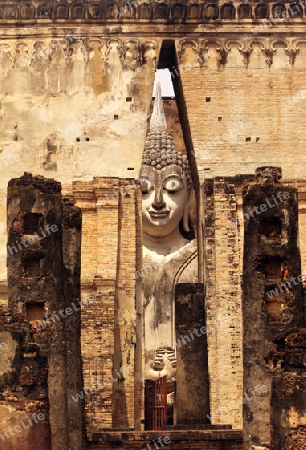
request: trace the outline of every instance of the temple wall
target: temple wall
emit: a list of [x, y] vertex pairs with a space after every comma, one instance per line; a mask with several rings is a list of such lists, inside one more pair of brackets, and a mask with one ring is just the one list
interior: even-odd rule
[[[252, 174], [258, 166], [264, 165], [282, 166], [283, 182], [289, 181], [299, 186], [299, 242], [301, 254], [302, 273], [306, 272], [306, 235], [304, 231], [304, 189], [303, 184], [305, 161], [305, 150], [306, 92], [303, 88], [306, 65], [306, 48], [301, 37], [290, 39], [279, 38], [283, 44], [275, 44], [273, 40], [265, 39], [259, 36], [245, 35], [243, 39], [229, 34], [226, 39], [220, 38], [200, 40], [185, 39], [177, 40], [176, 45], [179, 60], [182, 85], [181, 98], [185, 100], [192, 142], [188, 149], [190, 156], [195, 158], [200, 183], [216, 176], [233, 176], [241, 174]], [[236, 198], [239, 206], [242, 202], [239, 192]], [[284, 43], [288, 48], [285, 52]], [[241, 243], [243, 247], [243, 232]]]
[[136, 272], [141, 266], [141, 257], [136, 258], [140, 247], [138, 226], [136, 222], [140, 209], [140, 191], [131, 179], [105, 178], [96, 177], [92, 182], [75, 182], [73, 186], [73, 194], [78, 206], [82, 209], [83, 215], [82, 265], [81, 272], [82, 298], [82, 329], [81, 333], [83, 364], [83, 370], [87, 435], [89, 439], [105, 428], [134, 428], [134, 417], [143, 417], [143, 393], [138, 385], [139, 381], [134, 375], [135, 365], [141, 369], [142, 353], [138, 359], [135, 356], [136, 330], [135, 292], [137, 283]]
[[[266, 210], [246, 221], [245, 228], [244, 272], [243, 279], [244, 291], [243, 306], [244, 352], [244, 388], [250, 400], [244, 403], [244, 431], [245, 443], [249, 447], [260, 442], [262, 446], [266, 446], [270, 439], [271, 428], [270, 423], [270, 409], [272, 394], [272, 374], [282, 368], [289, 371], [287, 364], [292, 362], [286, 358], [278, 362], [274, 356], [275, 348], [275, 343], [284, 340], [281, 336], [286, 334], [295, 327], [305, 327], [303, 305], [302, 286], [301, 282], [293, 282], [300, 274], [300, 257], [297, 245], [297, 197], [295, 189], [278, 183], [272, 184], [259, 178], [253, 182], [244, 185], [244, 211], [245, 215], [255, 205], [266, 205]], [[282, 201], [277, 200], [277, 205], [273, 200], [278, 194]], [[274, 207], [268, 209], [270, 199]], [[280, 443], [272, 449], [281, 448]], [[273, 432], [278, 434], [278, 425]], [[257, 388], [261, 384], [261, 393]]]
[[208, 352], [208, 364], [210, 380], [210, 417], [213, 424], [232, 423], [234, 428], [242, 428], [243, 368], [242, 341], [242, 315], [241, 283], [242, 267], [240, 257], [240, 238], [237, 220], [237, 209], [238, 197], [236, 193], [235, 179], [230, 177], [211, 180], [206, 180], [203, 191], [205, 220], [204, 225], [205, 280], [206, 294], [205, 300], [206, 308]]
[[31, 449], [58, 447], [72, 447], [76, 450], [83, 449], [83, 425], [82, 400], [77, 406], [70, 396], [82, 388], [82, 367], [80, 347], [80, 308], [78, 308], [80, 293], [80, 262], [81, 218], [80, 210], [68, 199], [63, 201], [60, 190], [60, 184], [52, 179], [46, 179], [25, 174], [22, 178], [10, 180], [8, 191], [8, 243], [11, 255], [8, 259], [9, 293], [9, 309], [0, 313], [0, 326], [2, 342], [1, 368], [0, 381], [0, 395], [1, 449], [12, 450], [16, 448]]
[[50, 37], [50, 30], [28, 27], [27, 32], [35, 37], [24, 37], [16, 41], [14, 36], [0, 39], [0, 59], [1, 67], [0, 82], [1, 110], [0, 131], [1, 138], [0, 159], [0, 221], [0, 279], [6, 280], [5, 254], [6, 232], [6, 190], [9, 179], [15, 176], [21, 176], [25, 171], [55, 178], [70, 189], [73, 180], [90, 180], [95, 176], [138, 177], [152, 95], [156, 57], [158, 50], [158, 40], [114, 37], [97, 36], [95, 30], [74, 29], [68, 32], [66, 28], [57, 31], [56, 36]]
[[[204, 299], [204, 288], [203, 284], [179, 283], [176, 286], [175, 299], [175, 319], [176, 337], [180, 344], [176, 348], [177, 365], [176, 386], [174, 410], [175, 422], [177, 426], [193, 426], [199, 424], [206, 424], [210, 423], [209, 416], [210, 409], [209, 402], [209, 387], [208, 364], [206, 327], [207, 323], [205, 316]], [[191, 330], [196, 330], [196, 335], [188, 343], [188, 335]]]
[[221, 429], [219, 430], [200, 430], [192, 431], [188, 430], [172, 431], [167, 430], [158, 432], [154, 431], [145, 432], [134, 432], [124, 433], [115, 431], [106, 433], [103, 435], [105, 442], [102, 439], [98, 442], [89, 444], [88, 450], [108, 450], [113, 448], [117, 450], [146, 450], [162, 448], [167, 449], [174, 450], [243, 450], [243, 442], [241, 436], [241, 432], [237, 430]]
[[[282, 397], [293, 399], [293, 394], [278, 373], [285, 369], [287, 379], [292, 375], [286, 373], [292, 371], [298, 378], [303, 372], [303, 344], [298, 344], [294, 354], [295, 360], [283, 356], [284, 346], [283, 338], [277, 337], [296, 326], [304, 327], [305, 321], [305, 312], [303, 308], [305, 277], [299, 278], [299, 282], [291, 280], [293, 293], [279, 293], [270, 299], [264, 292], [277, 286], [272, 284], [281, 282], [280, 262], [289, 269], [287, 277], [289, 281], [293, 275], [296, 281], [302, 272], [300, 265], [301, 236], [297, 232], [297, 198], [303, 198], [306, 182], [294, 182], [280, 183], [263, 188], [263, 194], [257, 205], [267, 205], [265, 214], [261, 210], [253, 217], [249, 214], [252, 208], [245, 199], [248, 186], [257, 186], [254, 174], [207, 180], [204, 185], [205, 227], [205, 258], [208, 358], [210, 381], [211, 421], [216, 424], [230, 422], [235, 427], [242, 428], [242, 410], [244, 415], [245, 448], [252, 448], [257, 440], [265, 449], [270, 439], [270, 402], [276, 398], [272, 385], [273, 375], [278, 376], [277, 381], [282, 380]], [[273, 411], [273, 425], [271, 443], [273, 450], [281, 448], [281, 439], [300, 440], [298, 429], [302, 426], [304, 413], [299, 410], [294, 421], [287, 410], [282, 420], [278, 415], [276, 407]], [[301, 202], [299, 212], [299, 224], [304, 223], [303, 203]], [[278, 192], [290, 194], [290, 201], [277, 198]], [[277, 234], [279, 217], [282, 223], [282, 238]], [[279, 357], [275, 356], [275, 342], [279, 343]], [[254, 192], [248, 196], [254, 202]], [[270, 209], [267, 198], [272, 201]], [[242, 254], [241, 242], [245, 246]], [[279, 422], [283, 428], [279, 433]], [[274, 205], [273, 198], [277, 199]]]
[[[80, 371], [80, 360], [75, 368], [57, 348], [62, 337], [76, 353], [73, 341], [78, 327], [82, 326], [83, 387], [78, 379], [68, 386], [63, 377], [48, 384], [46, 372], [49, 340], [43, 335], [34, 346], [22, 345], [32, 340], [27, 317], [24, 323], [10, 323], [12, 316], [1, 316], [3, 341], [10, 343], [4, 362], [6, 378], [14, 380], [9, 365], [21, 376], [16, 391], [5, 391], [0, 408], [1, 428], [17, 425], [33, 411], [43, 411], [46, 419], [39, 427], [32, 427], [23, 439], [10, 440], [7, 445], [22, 449], [48, 446], [53, 431], [55, 448], [61, 445], [63, 427], [66, 443], [80, 442], [81, 428], [72, 423], [75, 410], [80, 424], [81, 396], [75, 402], [70, 394], [82, 393], [85, 400], [86, 431], [93, 448], [131, 448], [127, 438], [115, 436], [110, 444], [103, 441], [103, 430], [112, 427], [141, 429], [143, 416], [142, 346], [134, 347], [142, 338], [141, 319], [136, 328], [136, 315], [142, 312], [136, 273], [141, 270], [140, 199], [133, 181], [138, 176], [150, 112], [154, 74], [163, 40], [175, 42], [181, 82], [178, 110], [186, 109], [185, 137], [188, 130], [191, 139], [186, 144], [190, 159], [194, 161], [199, 176], [198, 207], [200, 226], [205, 222], [203, 254], [210, 389], [210, 416], [213, 424], [232, 424], [233, 428], [242, 428], [244, 390], [261, 385], [262, 391], [252, 404], [259, 424], [261, 394], [265, 400], [262, 446], [254, 446], [246, 440], [247, 450], [269, 447], [269, 438], [278, 442], [286, 436], [288, 449], [301, 446], [298, 428], [305, 427], [303, 404], [296, 402], [299, 388], [288, 394], [283, 387], [288, 379], [296, 381], [292, 371], [298, 367], [302, 373], [303, 343], [297, 345], [300, 357], [289, 366], [290, 374], [269, 374], [270, 392], [264, 391], [266, 384], [255, 370], [248, 378], [243, 361], [242, 292], [244, 233], [242, 187], [260, 165], [282, 166], [284, 183], [298, 191], [298, 245], [301, 256], [301, 273], [306, 270], [305, 165], [306, 44], [303, 20], [297, 19], [295, 26], [279, 21], [277, 27], [263, 26], [261, 33], [253, 34], [251, 15], [245, 23], [236, 2], [233, 20], [226, 16], [224, 5], [214, 6], [217, 16], [203, 4], [183, 6], [148, 5], [150, 15], [139, 22], [116, 22], [116, 8], [108, 11], [103, 1], [79, 6], [77, 4], [41, 6], [38, 0], [34, 6], [0, 2], [0, 20], [8, 21], [0, 28], [0, 175], [0, 309], [8, 307], [6, 272], [6, 194], [8, 181], [27, 172], [53, 178], [62, 183], [64, 194], [72, 194], [82, 212], [83, 221], [81, 250], [82, 324], [78, 318], [67, 320], [66, 332], [60, 327], [52, 342], [50, 374], [56, 373], [56, 363], [67, 372]], [[56, 273], [61, 278], [61, 267], [69, 277], [62, 295], [77, 297], [78, 285], [71, 292], [69, 283], [74, 275], [73, 261], [77, 266], [79, 238], [67, 227], [66, 242], [57, 249], [64, 253], [63, 264]], [[241, 436], [236, 429], [237, 442], [230, 442], [230, 435], [213, 442], [183, 444], [181, 435], [173, 445], [177, 448], [242, 448]], [[24, 401], [22, 391], [32, 386], [36, 391], [35, 398], [25, 402], [24, 413], [18, 413], [15, 406]], [[257, 317], [261, 316], [258, 281], [252, 291]], [[82, 18], [94, 19], [94, 14], [111, 21], [107, 24], [82, 24]], [[269, 403], [271, 397], [274, 410], [274, 435], [269, 433]], [[61, 409], [63, 389], [68, 397], [70, 419]], [[132, 446], [142, 448], [149, 439], [136, 436]], [[52, 22], [52, 18], [63, 20], [80, 20], [68, 29], [68, 23]], [[257, 441], [262, 428], [249, 425]], [[47, 400], [49, 393], [52, 405], [50, 430]], [[16, 27], [17, 16], [32, 21]], [[50, 307], [57, 311], [61, 305], [52, 297]], [[304, 389], [303, 379], [298, 375], [297, 386]], [[246, 313], [245, 321], [252, 331], [252, 323]], [[171, 120], [169, 130], [178, 130]], [[253, 16], [259, 20], [253, 3]], [[284, 416], [280, 416], [279, 409], [284, 407]], [[182, 141], [179, 133], [174, 140]]]
[[229, 34], [225, 36], [215, 37], [211, 36], [203, 40], [182, 39], [176, 43], [181, 66], [181, 75], [183, 90], [200, 180], [217, 176], [232, 176], [243, 173], [253, 173], [258, 165], [282, 165], [284, 178], [304, 178], [305, 148], [306, 92], [303, 88], [305, 81], [306, 57], [306, 48], [303, 42], [297, 45], [298, 51], [294, 52], [294, 44], [303, 40], [299, 35], [292, 38], [280, 36], [272, 39], [246, 34], [242, 36]]
[[[306, 118], [305, 105], [306, 97], [303, 86], [306, 64], [304, 43], [300, 43], [298, 52], [294, 51], [293, 40], [282, 40], [282, 45], [257, 36], [255, 43], [251, 41], [255, 38], [247, 34], [246, 38], [233, 42], [230, 35], [226, 40], [219, 39], [195, 40], [177, 42], [177, 48], [180, 59], [183, 94], [185, 100], [193, 145], [196, 160], [200, 181], [217, 176], [233, 176], [239, 174], [253, 173], [257, 165], [282, 165], [283, 180], [304, 179], [305, 145], [304, 125]], [[300, 243], [302, 255], [302, 272], [306, 267], [305, 250], [305, 235], [300, 225]], [[225, 48], [224, 56], [215, 47], [223, 43]], [[285, 43], [289, 48], [285, 51], [283, 47]], [[305, 208], [300, 204], [301, 213]], [[238, 49], [238, 41], [242, 48]], [[299, 42], [298, 36], [295, 42]]]
[[[2, 97], [0, 131], [2, 135], [1, 169], [0, 242], [1, 247], [0, 276], [5, 281], [5, 203], [7, 182], [13, 176], [20, 176], [25, 170], [54, 177], [69, 187], [73, 180], [89, 179], [93, 176], [138, 176], [150, 105], [155, 67], [162, 40], [152, 35], [145, 39], [136, 37], [132, 39], [92, 37], [85, 44], [81, 36], [97, 34], [93, 29], [79, 27], [68, 32], [59, 28], [53, 39], [45, 37], [47, 28], [35, 29], [36, 39], [24, 37], [17, 42], [10, 31], [1, 42], [0, 50], [2, 67], [0, 89]], [[230, 27], [225, 38], [200, 40], [176, 39], [182, 85], [200, 180], [220, 175], [233, 176], [239, 173], [252, 173], [260, 165], [277, 165], [281, 159], [283, 166], [283, 178], [302, 178], [304, 155], [304, 105], [306, 96], [302, 87], [305, 70], [304, 45], [299, 35], [278, 45], [249, 33], [245, 39], [239, 40]], [[33, 35], [30, 25], [26, 31]]]

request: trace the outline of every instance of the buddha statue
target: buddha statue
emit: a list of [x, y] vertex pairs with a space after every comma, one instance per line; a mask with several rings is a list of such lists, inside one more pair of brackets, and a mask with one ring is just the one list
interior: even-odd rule
[[155, 379], [167, 374], [168, 382], [175, 381], [176, 373], [175, 340], [175, 319], [174, 291], [176, 282], [197, 282], [197, 247], [196, 240], [189, 240], [183, 234], [190, 232], [189, 221], [189, 211], [193, 193], [191, 173], [187, 156], [176, 150], [173, 138], [167, 131], [167, 126], [163, 108], [161, 93], [161, 86], [158, 80], [153, 112], [150, 123], [150, 130], [146, 137], [139, 180], [141, 185], [142, 195], [143, 253], [143, 266], [151, 269], [144, 272], [142, 276], [144, 319], [144, 344], [145, 362], [144, 375], [146, 379]]
[[158, 83], [154, 108], [150, 123], [150, 131], [147, 135], [142, 159], [142, 163], [139, 180], [141, 184], [142, 200], [143, 243], [146, 248], [160, 255], [167, 255], [177, 250], [189, 241], [182, 236], [179, 226], [181, 219], [185, 233], [189, 231], [189, 209], [193, 193], [191, 175], [187, 157], [176, 150], [172, 136], [165, 131], [167, 127], [162, 104], [160, 83]]

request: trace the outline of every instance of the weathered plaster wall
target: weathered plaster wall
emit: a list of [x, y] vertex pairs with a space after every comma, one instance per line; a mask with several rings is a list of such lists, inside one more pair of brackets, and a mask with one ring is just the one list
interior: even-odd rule
[[[51, 38], [51, 30], [28, 28], [26, 36], [16, 41], [14, 36], [0, 39], [0, 60], [1, 64], [0, 85], [1, 106], [0, 111], [1, 158], [0, 165], [1, 176], [0, 189], [0, 220], [6, 223], [6, 188], [9, 179], [26, 171], [54, 178], [71, 187], [72, 180], [85, 180], [97, 176], [138, 177], [153, 87], [155, 60], [158, 50], [158, 40], [114, 37], [97, 35], [97, 29], [61, 29]], [[6, 280], [5, 245], [6, 241], [5, 226], [0, 224], [0, 278]]]

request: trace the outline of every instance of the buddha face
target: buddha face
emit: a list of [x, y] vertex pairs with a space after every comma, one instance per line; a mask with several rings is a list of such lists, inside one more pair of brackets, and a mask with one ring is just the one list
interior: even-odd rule
[[143, 230], [148, 234], [154, 236], [166, 236], [173, 232], [179, 225], [180, 220], [183, 218], [184, 212], [187, 206], [190, 190], [187, 186], [187, 179], [181, 167], [176, 165], [170, 165], [158, 170], [151, 166], [143, 165], [141, 169], [140, 179], [142, 194], [142, 208]]

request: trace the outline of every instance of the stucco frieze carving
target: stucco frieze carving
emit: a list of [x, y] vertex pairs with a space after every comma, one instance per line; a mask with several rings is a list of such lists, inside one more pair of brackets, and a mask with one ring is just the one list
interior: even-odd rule
[[[279, 47], [283, 47], [288, 58], [288, 62], [293, 66], [298, 54], [300, 50], [300, 45], [306, 44], [306, 40], [301, 39], [299, 40], [292, 38], [284, 39], [282, 38], [274, 39], [264, 38], [254, 38], [246, 39], [247, 38], [218, 39], [213, 38], [207, 39], [195, 39], [191, 40], [187, 39], [183, 39], [178, 42], [178, 50], [179, 62], [182, 68], [192, 61], [197, 63], [192, 66], [201, 66], [207, 62], [207, 50], [213, 48], [218, 53], [220, 65], [226, 65], [229, 53], [233, 47], [238, 48], [246, 68], [248, 67], [255, 46], [259, 46], [265, 59], [268, 68], [273, 64], [274, 55], [276, 55]], [[194, 56], [190, 56], [191, 51]]]
[[180, 0], [175, 2], [168, 0], [107, 0], [102, 2], [94, 0], [56, 1], [45, 1], [29, 0], [13, 1], [9, 3], [3, 0], [0, 4], [0, 21], [30, 21], [49, 22], [70, 20], [92, 22], [103, 22], [168, 21], [185, 23], [206, 22], [211, 22], [215, 20], [227, 22], [234, 21], [256, 20], [273, 18], [292, 19], [303, 17], [304, 13], [300, 2], [288, 2], [284, 4], [276, 1], [272, 5], [259, 1], [249, 3], [237, 1], [220, 4], [213, 1], [191, 0]]
[[[17, 40], [0, 40], [0, 52], [5, 61], [13, 67], [34, 67], [37, 62], [46, 62], [49, 66], [55, 57], [63, 57], [69, 66], [76, 58], [83, 59], [86, 65], [90, 59], [92, 54], [97, 51], [100, 53], [102, 62], [108, 67], [111, 60], [115, 58], [124, 69], [135, 71], [144, 64], [148, 64], [153, 70], [156, 66], [156, 61], [158, 57], [158, 44], [153, 40], [145, 40], [134, 38], [124, 39], [118, 36], [89, 38], [78, 35], [74, 38], [62, 37], [36, 40], [23, 38]], [[293, 66], [300, 53], [300, 48], [306, 45], [306, 39], [286, 38], [252, 38], [248, 39], [244, 37], [225, 39], [220, 38], [200, 39], [182, 39], [177, 42], [177, 47], [179, 66], [182, 71], [196, 67], [201, 67], [207, 63], [207, 52], [212, 49], [217, 53], [220, 66], [226, 66], [229, 54], [234, 47], [238, 49], [246, 69], [249, 65], [255, 46], [260, 48], [268, 68], [272, 65], [279, 49], [283, 48], [289, 63]]]
[[87, 65], [92, 53], [98, 49], [101, 55], [101, 59], [107, 67], [113, 54], [125, 69], [134, 70], [146, 63], [155, 67], [157, 45], [153, 40], [148, 41], [135, 39], [122, 39], [117, 37], [88, 39], [79, 37], [70, 42], [65, 38], [50, 39], [33, 41], [34, 40], [26, 39], [15, 41], [0, 41], [0, 52], [5, 60], [10, 62], [11, 66], [34, 67], [37, 62], [44, 62], [49, 66], [55, 57], [63, 57], [68, 65], [75, 59], [79, 53]]
[[179, 41], [178, 51], [179, 63], [183, 65], [187, 64], [189, 62], [188, 59], [188, 54], [189, 50], [192, 50], [194, 54], [199, 65], [202, 65], [204, 61], [204, 56], [206, 49], [204, 49], [201, 45], [202, 41], [198, 40], [188, 39], [184, 38]]

